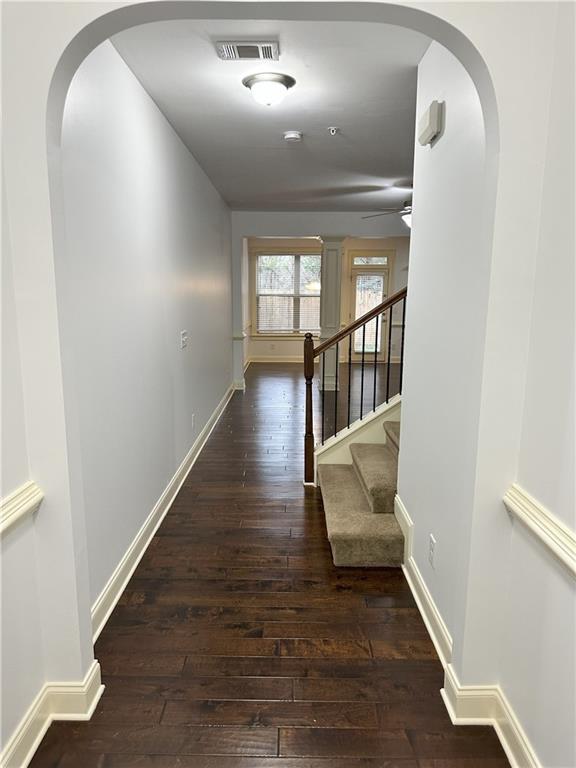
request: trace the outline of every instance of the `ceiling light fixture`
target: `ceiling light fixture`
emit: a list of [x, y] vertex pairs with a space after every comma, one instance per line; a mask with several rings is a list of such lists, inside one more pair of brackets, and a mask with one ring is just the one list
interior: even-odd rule
[[291, 143], [297, 143], [302, 141], [303, 135], [302, 131], [294, 130], [291, 130], [284, 132], [283, 137], [286, 142]]
[[411, 229], [412, 215], [411, 211], [400, 216], [405, 224]]
[[288, 75], [276, 73], [260, 73], [244, 78], [242, 84], [249, 89], [255, 101], [260, 104], [267, 106], [273, 106], [281, 102], [285, 96], [289, 88], [292, 88], [296, 83], [295, 79]]

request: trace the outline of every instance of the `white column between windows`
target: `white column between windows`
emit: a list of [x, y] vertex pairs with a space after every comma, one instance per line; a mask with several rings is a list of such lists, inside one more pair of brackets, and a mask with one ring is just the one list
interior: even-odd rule
[[[343, 243], [345, 236], [321, 235], [322, 245], [321, 279], [320, 316], [320, 340], [323, 341], [329, 338], [340, 329], [341, 307], [341, 283]], [[322, 369], [322, 358], [321, 356], [318, 380], [318, 387], [322, 389], [322, 381], [326, 391], [336, 389], [336, 349], [330, 349], [325, 353], [324, 360], [325, 370]]]

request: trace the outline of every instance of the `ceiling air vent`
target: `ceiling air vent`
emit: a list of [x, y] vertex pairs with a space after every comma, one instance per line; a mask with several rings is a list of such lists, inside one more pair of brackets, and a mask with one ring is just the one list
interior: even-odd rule
[[224, 60], [253, 60], [276, 61], [279, 59], [279, 45], [277, 41], [219, 41], [215, 43], [217, 55]]

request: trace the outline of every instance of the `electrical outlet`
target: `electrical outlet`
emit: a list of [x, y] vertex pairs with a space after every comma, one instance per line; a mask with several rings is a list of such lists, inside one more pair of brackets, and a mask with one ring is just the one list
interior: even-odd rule
[[183, 329], [180, 333], [180, 348], [183, 349], [187, 347], [188, 343], [188, 331]]
[[192, 431], [194, 431], [195, 423], [195, 415], [196, 414], [192, 413], [191, 418], [191, 427]]
[[435, 554], [436, 540], [432, 533], [429, 536], [429, 546], [428, 559], [430, 564], [432, 568], [435, 568]]

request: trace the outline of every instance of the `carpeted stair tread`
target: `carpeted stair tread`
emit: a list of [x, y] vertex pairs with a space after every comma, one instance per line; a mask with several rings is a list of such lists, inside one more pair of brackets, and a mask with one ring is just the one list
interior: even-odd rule
[[353, 460], [353, 464], [372, 511], [381, 514], [394, 514], [394, 502], [397, 486], [397, 457], [389, 445], [355, 443], [350, 446], [350, 450]]
[[385, 421], [383, 424], [386, 435], [387, 442], [394, 451], [398, 456], [400, 435], [400, 421]]
[[325, 465], [318, 466], [318, 479], [322, 494], [329, 540], [331, 545], [334, 563], [338, 566], [398, 566], [402, 563], [404, 546], [404, 537], [394, 515], [373, 515], [354, 469], [351, 465]]

